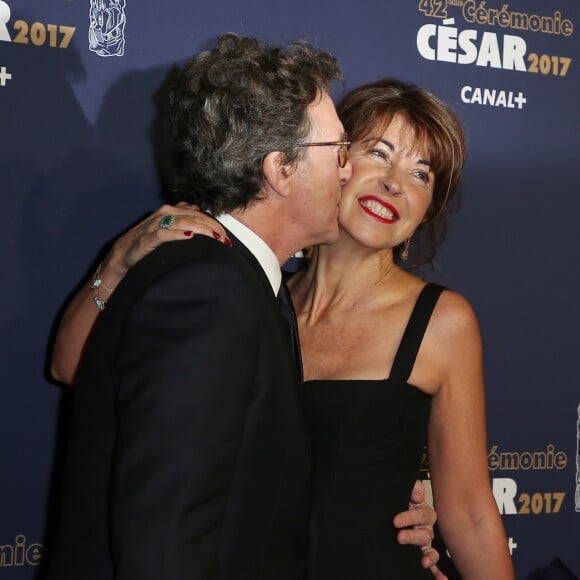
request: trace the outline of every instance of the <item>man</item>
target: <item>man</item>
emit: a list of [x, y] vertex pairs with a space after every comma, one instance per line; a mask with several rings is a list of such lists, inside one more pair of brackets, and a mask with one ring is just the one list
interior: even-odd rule
[[[338, 234], [337, 211], [342, 185], [350, 176], [345, 135], [327, 90], [340, 74], [334, 57], [300, 42], [282, 50], [229, 34], [220, 38], [215, 49], [199, 54], [183, 68], [170, 93], [166, 127], [173, 165], [173, 201], [187, 201], [218, 217], [233, 243], [232, 249], [202, 235], [177, 244], [165, 244], [134, 267], [119, 286], [95, 326], [78, 375], [60, 525], [48, 559], [46, 580], [171, 580], [192, 579], [251, 580], [298, 580], [304, 578], [310, 462], [299, 392], [298, 352], [293, 360], [290, 334], [280, 313], [281, 265], [300, 248], [334, 240]], [[173, 218], [164, 215], [159, 227], [170, 227]]]

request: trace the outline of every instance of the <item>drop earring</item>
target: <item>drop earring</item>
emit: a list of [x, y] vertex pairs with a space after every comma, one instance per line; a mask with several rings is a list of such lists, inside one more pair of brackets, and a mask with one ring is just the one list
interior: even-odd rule
[[409, 249], [411, 241], [411, 239], [409, 236], [404, 242], [402, 247], [400, 251], [400, 258], [402, 261], [406, 261], [408, 259], [409, 255]]

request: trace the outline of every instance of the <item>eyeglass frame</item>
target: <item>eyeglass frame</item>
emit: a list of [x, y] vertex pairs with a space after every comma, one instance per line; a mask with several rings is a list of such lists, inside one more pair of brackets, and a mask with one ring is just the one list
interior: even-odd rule
[[325, 146], [339, 146], [338, 153], [338, 164], [340, 168], [344, 168], [348, 161], [349, 157], [350, 149], [352, 142], [349, 140], [344, 139], [339, 141], [323, 142], [313, 142], [297, 144], [295, 147]]

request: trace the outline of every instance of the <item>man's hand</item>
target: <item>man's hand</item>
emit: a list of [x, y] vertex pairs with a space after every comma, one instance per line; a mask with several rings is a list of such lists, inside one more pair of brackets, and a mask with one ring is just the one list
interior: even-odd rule
[[431, 545], [434, 535], [433, 527], [437, 518], [435, 510], [425, 502], [424, 486], [421, 481], [416, 481], [410, 499], [409, 510], [396, 515], [393, 521], [395, 527], [401, 530], [397, 534], [398, 543], [403, 544], [408, 544], [421, 547], [423, 554], [421, 562], [424, 568], [429, 568], [437, 580], [448, 580], [446, 576], [435, 566], [439, 560], [439, 553]]

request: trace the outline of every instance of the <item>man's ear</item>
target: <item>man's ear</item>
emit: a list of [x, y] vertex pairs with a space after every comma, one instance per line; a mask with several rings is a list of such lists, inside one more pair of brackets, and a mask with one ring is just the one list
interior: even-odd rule
[[281, 196], [286, 196], [290, 193], [291, 178], [294, 168], [292, 164], [287, 163], [286, 156], [283, 152], [277, 151], [272, 151], [267, 154], [263, 161], [263, 172], [265, 179], [269, 186]]

